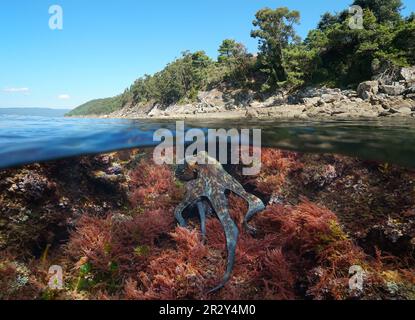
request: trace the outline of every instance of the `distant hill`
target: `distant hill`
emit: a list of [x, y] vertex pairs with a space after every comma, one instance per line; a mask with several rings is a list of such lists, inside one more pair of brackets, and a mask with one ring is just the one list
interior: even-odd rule
[[53, 117], [62, 117], [67, 113], [71, 111], [70, 109], [61, 109], [39, 108], [0, 108], [0, 116], [3, 115], [23, 115], [32, 116]]
[[116, 97], [100, 99], [93, 100], [86, 103], [69, 112], [66, 116], [73, 116], [94, 115], [100, 115], [109, 114], [113, 112], [122, 108], [123, 106], [123, 101], [121, 100], [121, 96], [116, 96]]

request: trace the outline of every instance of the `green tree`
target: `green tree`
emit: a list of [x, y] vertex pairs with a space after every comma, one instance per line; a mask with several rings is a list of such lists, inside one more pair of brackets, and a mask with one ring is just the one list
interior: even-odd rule
[[350, 85], [355, 85], [362, 81], [369, 79], [376, 73], [380, 66], [387, 65], [406, 65], [408, 62], [408, 50], [402, 44], [400, 48], [397, 44], [396, 36], [400, 29], [409, 39], [410, 31], [403, 26], [408, 24], [402, 19], [397, 19], [394, 24], [386, 23], [379, 23], [379, 19], [371, 9], [366, 8], [364, 11], [364, 28], [361, 30], [354, 30], [350, 29], [348, 16], [343, 16], [338, 19], [329, 19], [323, 16], [321, 24], [324, 28], [310, 32], [308, 38], [304, 41], [309, 50], [317, 50], [319, 58], [315, 60], [319, 65], [313, 72], [312, 80], [316, 82], [325, 82], [326, 84], [344, 87]]
[[234, 85], [239, 86], [244, 86], [246, 83], [250, 74], [252, 67], [252, 55], [248, 54], [248, 52], [246, 48], [243, 44], [231, 39], [227, 39], [223, 41], [218, 50], [219, 54], [218, 59], [219, 66], [222, 70], [222, 74], [223, 80], [227, 81]]
[[185, 51], [180, 58], [170, 63], [161, 71], [151, 76], [147, 75], [137, 80], [129, 90], [135, 104], [146, 103], [159, 103], [166, 105], [188, 99], [190, 100], [194, 99], [198, 91], [205, 88], [208, 83], [208, 73], [210, 68], [214, 62], [202, 51], [193, 52]]
[[400, 12], [403, 6], [402, 0], [355, 0], [353, 4], [361, 7], [364, 9], [368, 9], [372, 11], [378, 20], [379, 23], [394, 23], [402, 19]]
[[281, 84], [292, 90], [297, 88], [305, 83], [310, 81], [313, 73], [314, 67], [316, 64], [316, 59], [318, 59], [317, 50], [308, 50], [307, 46], [303, 44], [292, 44], [283, 50], [284, 56], [283, 66], [287, 73], [287, 80]]
[[227, 39], [223, 41], [218, 50], [219, 54], [218, 58], [218, 62], [223, 63], [227, 63], [231, 62], [231, 64], [235, 60], [241, 57], [246, 55], [247, 53], [246, 47], [243, 44], [236, 41], [232, 39]]
[[288, 8], [284, 7], [273, 10], [269, 8], [262, 9], [256, 13], [256, 18], [253, 22], [253, 26], [257, 28], [251, 32], [251, 37], [259, 39], [259, 61], [261, 65], [261, 70], [267, 74], [267, 80], [263, 87], [263, 90], [272, 90], [278, 87], [278, 82], [283, 82], [287, 80], [287, 72], [284, 68], [283, 63], [283, 50], [292, 42], [299, 41], [294, 29], [294, 24], [298, 24], [300, 19], [300, 15], [298, 11], [290, 11]]
[[408, 20], [407, 22], [401, 25], [395, 34], [391, 46], [400, 58], [403, 59], [403, 64], [410, 65], [415, 65], [415, 20]]
[[317, 28], [322, 31], [326, 31], [327, 29], [331, 27], [337, 23], [341, 23], [344, 19], [348, 12], [344, 11], [339, 14], [336, 14], [334, 15], [328, 12], [322, 15]]

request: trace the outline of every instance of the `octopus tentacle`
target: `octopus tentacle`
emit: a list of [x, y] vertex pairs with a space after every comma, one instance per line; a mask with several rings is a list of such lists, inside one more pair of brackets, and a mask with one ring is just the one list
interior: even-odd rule
[[244, 198], [248, 201], [249, 205], [249, 208], [247, 214], [245, 215], [244, 222], [244, 226], [248, 231], [252, 233], [256, 233], [256, 229], [250, 225], [249, 226], [249, 221], [258, 213], [264, 210], [265, 206], [263, 202], [258, 198], [257, 197], [250, 194], [247, 194], [246, 198]]
[[186, 205], [187, 206], [183, 206], [180, 208], [176, 208], [175, 213], [175, 217], [178, 222], [178, 224], [182, 227], [186, 227], [187, 225], [187, 224], [182, 214], [184, 209], [188, 206]]
[[203, 242], [206, 242], [206, 216], [209, 207], [207, 202], [205, 201], [199, 201], [198, 203], [197, 201], [197, 206], [199, 214], [201, 225], [201, 230]]
[[227, 265], [223, 280], [220, 285], [219, 285], [207, 293], [212, 293], [224, 287], [226, 283], [230, 280], [234, 265], [235, 261], [235, 257], [237, 242], [239, 234], [239, 231], [236, 224], [232, 219], [228, 210], [228, 202], [226, 197], [223, 193], [222, 195], [210, 199], [214, 210], [216, 213], [224, 229], [227, 245]]
[[187, 208], [193, 205], [197, 202], [198, 202], [199, 198], [189, 197], [187, 199], [180, 203], [178, 207], [176, 207], [175, 212], [174, 214], [176, 219], [181, 227], [185, 227], [188, 225], [183, 217], [183, 211]]
[[199, 201], [200, 201], [203, 195], [203, 190], [201, 186], [197, 184], [197, 180], [193, 180], [188, 183], [186, 187], [187, 191], [184, 199], [176, 208], [174, 214], [176, 219], [181, 227], [185, 227], [188, 225], [183, 217], [183, 211], [187, 208], [194, 205]]
[[256, 233], [256, 229], [250, 225], [249, 226], [249, 221], [258, 213], [264, 210], [265, 206], [261, 199], [245, 191], [245, 189], [238, 183], [234, 184], [230, 190], [248, 202], [249, 208], [247, 213], [244, 218], [244, 226], [246, 230], [251, 233]]

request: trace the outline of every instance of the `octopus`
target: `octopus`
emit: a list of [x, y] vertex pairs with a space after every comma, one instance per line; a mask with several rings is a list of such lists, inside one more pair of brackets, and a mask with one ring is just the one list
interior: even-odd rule
[[203, 241], [206, 241], [206, 216], [210, 211], [216, 213], [224, 230], [226, 239], [227, 255], [228, 255], [226, 269], [222, 282], [216, 287], [207, 293], [213, 293], [223, 288], [231, 277], [235, 261], [235, 255], [239, 232], [237, 225], [230, 216], [228, 200], [226, 195], [229, 191], [244, 199], [248, 203], [249, 207], [244, 219], [244, 228], [253, 235], [257, 231], [248, 223], [256, 214], [265, 209], [264, 203], [257, 197], [247, 192], [239, 182], [229, 174], [217, 160], [212, 158], [205, 152], [198, 153], [198, 161], [186, 162], [186, 169], [192, 170], [195, 178], [187, 182], [186, 187], [187, 191], [183, 200], [178, 206], [175, 211], [175, 217], [181, 227], [186, 227], [187, 223], [183, 217], [183, 213], [186, 208], [193, 207], [197, 207], [201, 225], [201, 230]]

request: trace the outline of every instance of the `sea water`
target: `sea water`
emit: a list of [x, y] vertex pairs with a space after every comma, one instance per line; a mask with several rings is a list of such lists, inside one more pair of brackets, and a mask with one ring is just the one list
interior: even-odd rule
[[[164, 121], [116, 119], [84, 119], [57, 117], [45, 117], [2, 115], [0, 119], [0, 169], [37, 162], [89, 154], [96, 154], [125, 149], [156, 146], [159, 142], [154, 140], [154, 133], [162, 127], [175, 132], [176, 123], [172, 121]], [[415, 119], [396, 119], [387, 120], [313, 121], [299, 121], [289, 120], [267, 121], [258, 120], [224, 121], [185, 121], [186, 131], [192, 128], [211, 129], [262, 129], [262, 145], [301, 152], [331, 153], [347, 155], [364, 159], [392, 163], [408, 167], [415, 167]]]

